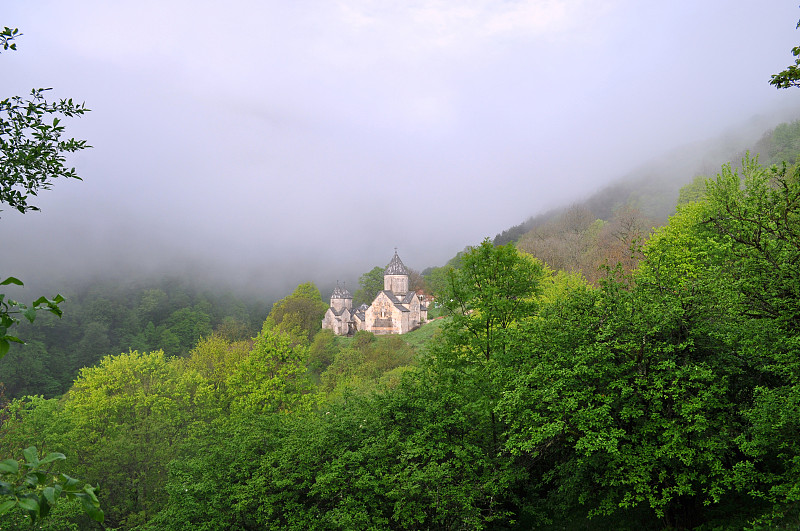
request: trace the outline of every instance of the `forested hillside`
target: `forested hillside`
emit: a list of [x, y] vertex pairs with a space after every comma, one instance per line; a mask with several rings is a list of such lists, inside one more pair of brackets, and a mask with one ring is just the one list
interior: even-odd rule
[[[302, 284], [267, 312], [264, 302], [207, 290], [182, 279], [84, 284], [65, 291], [64, 318], [46, 314], [16, 327], [27, 345], [16, 345], [0, 364], [3, 409], [0, 418], [0, 459], [64, 454], [58, 468], [96, 487], [106, 529], [422, 528], [561, 529], [794, 527], [800, 520], [797, 502], [798, 357], [800, 218], [800, 169], [771, 164], [800, 155], [800, 122], [780, 125], [755, 146], [764, 164], [746, 156], [741, 164], [724, 166], [712, 180], [697, 176], [677, 193], [676, 214], [662, 227], [630, 198], [610, 205], [597, 198], [539, 219], [512, 244], [485, 241], [460, 253], [445, 266], [414, 275], [414, 286], [432, 292], [444, 317], [404, 336], [377, 337], [363, 331], [345, 339], [319, 327], [327, 304], [313, 282]], [[77, 499], [60, 501], [39, 524], [45, 529], [100, 529], [96, 514]], [[382, 269], [377, 267], [361, 276], [359, 296], [367, 301], [381, 286]], [[4, 528], [30, 528], [25, 511], [2, 515]]]
[[586, 198], [575, 202], [569, 207], [555, 209], [535, 216], [496, 235], [493, 241], [497, 245], [517, 241], [525, 234], [542, 227], [564, 215], [566, 210], [578, 208], [594, 219], [611, 220], [618, 209], [636, 209], [646, 219], [660, 226], [674, 213], [680, 189], [697, 178], [705, 179], [714, 175], [722, 164], [730, 162], [736, 165], [747, 153], [758, 156], [761, 163], [768, 166], [786, 161], [793, 164], [800, 153], [800, 120], [787, 123], [783, 123], [766, 132], [754, 143], [746, 143], [721, 139], [703, 144], [679, 149], [661, 159], [634, 171]]
[[519, 248], [533, 254], [555, 269], [569, 271], [581, 271], [590, 282], [596, 284], [601, 274], [600, 265], [621, 263], [628, 271], [636, 265], [639, 255], [636, 249], [647, 237], [654, 227], [662, 226], [675, 211], [677, 205], [702, 197], [705, 191], [705, 180], [716, 173], [721, 164], [731, 161], [735, 168], [745, 156], [754, 156], [763, 166], [779, 165], [784, 162], [795, 163], [800, 155], [800, 121], [781, 124], [766, 133], [754, 144], [745, 148], [735, 144], [725, 149], [715, 149], [700, 157], [689, 152], [676, 152], [674, 158], [690, 160], [682, 165], [674, 164], [667, 160], [663, 161], [664, 168], [650, 167], [642, 169], [580, 202], [533, 217], [496, 235], [493, 241], [496, 246], [514, 241]]
[[[361, 332], [352, 338], [338, 338], [318, 327], [325, 304], [317, 288], [307, 283], [276, 304], [253, 341], [216, 333], [199, 340], [187, 355], [169, 356], [159, 349], [107, 355], [95, 366], [83, 369], [62, 399], [20, 398], [5, 405], [0, 433], [4, 458], [18, 458], [29, 445], [68, 456], [61, 468], [96, 486], [108, 529], [363, 529], [367, 528], [572, 529], [700, 529], [757, 527], [794, 528], [800, 521], [797, 500], [800, 367], [800, 272], [800, 169], [767, 168], [747, 158], [739, 170], [723, 167], [718, 176], [704, 184], [703, 199], [679, 205], [677, 214], [643, 243], [637, 269], [608, 265], [592, 284], [578, 272], [554, 271], [539, 259], [511, 245], [495, 246], [488, 241], [467, 250], [433, 282], [448, 316], [406, 336], [377, 337]], [[97, 524], [84, 515], [78, 502], [61, 501], [42, 523], [45, 529], [90, 529]], [[4, 518], [8, 528], [27, 528], [22, 512], [9, 512]]]

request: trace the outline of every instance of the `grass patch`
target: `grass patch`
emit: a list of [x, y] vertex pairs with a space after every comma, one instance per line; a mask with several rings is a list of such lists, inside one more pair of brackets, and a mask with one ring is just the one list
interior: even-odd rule
[[[441, 329], [442, 325], [447, 320], [446, 319], [437, 319], [429, 321], [416, 330], [407, 333], [400, 336], [406, 343], [413, 347], [418, 351], [429, 342], [436, 332]], [[354, 338], [345, 336], [335, 336], [334, 340], [336, 346], [340, 349], [353, 346]], [[376, 341], [380, 341], [389, 336], [375, 335]]]
[[417, 329], [401, 336], [405, 342], [419, 351], [422, 349], [441, 328], [445, 321], [445, 319], [435, 319], [437, 320], [430, 321]]

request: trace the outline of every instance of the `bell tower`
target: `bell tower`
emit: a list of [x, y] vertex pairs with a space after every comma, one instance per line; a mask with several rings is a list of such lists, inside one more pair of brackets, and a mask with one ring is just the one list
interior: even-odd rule
[[384, 274], [384, 291], [390, 291], [397, 296], [404, 296], [408, 293], [409, 283], [409, 277], [407, 269], [399, 257], [396, 248], [392, 259], [385, 269]]

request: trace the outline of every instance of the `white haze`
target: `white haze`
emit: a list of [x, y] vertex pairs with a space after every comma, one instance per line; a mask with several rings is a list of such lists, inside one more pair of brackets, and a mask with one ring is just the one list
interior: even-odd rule
[[53, 96], [84, 100], [93, 112], [67, 123], [70, 134], [87, 139], [93, 147], [70, 160], [85, 181], [58, 182], [38, 199], [43, 212], [21, 216], [7, 210], [0, 214], [0, 273], [54, 278], [79, 274], [139, 275], [165, 272], [205, 276], [273, 295], [308, 279], [328, 287], [339, 278], [352, 286], [361, 273], [389, 261], [395, 246], [407, 265], [419, 269], [443, 263], [456, 252], [544, 210], [583, 197], [650, 160], [680, 146], [712, 138], [752, 122], [763, 128], [794, 117], [800, 92], [778, 91], [768, 85], [769, 76], [791, 63], [790, 49], [799, 41], [797, 2], [752, 0], [647, 2], [631, 0], [491, 0], [391, 2], [344, 0], [337, 2], [106, 0], [57, 1], [4, 0], [0, 25], [20, 28], [19, 51], [0, 54], [0, 97], [27, 93], [32, 87], [54, 87]]

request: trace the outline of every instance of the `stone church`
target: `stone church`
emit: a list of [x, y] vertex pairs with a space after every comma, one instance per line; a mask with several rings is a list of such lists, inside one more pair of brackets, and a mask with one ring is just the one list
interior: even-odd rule
[[352, 309], [352, 296], [348, 290], [337, 285], [332, 294], [330, 305], [322, 321], [322, 329], [332, 329], [336, 335], [351, 335], [360, 330], [365, 330], [376, 334], [402, 334], [417, 328], [427, 321], [427, 307], [421, 302], [418, 294], [409, 290], [409, 278], [408, 271], [396, 252], [384, 271], [384, 290], [380, 292], [368, 307], [365, 303], [356, 309]]

